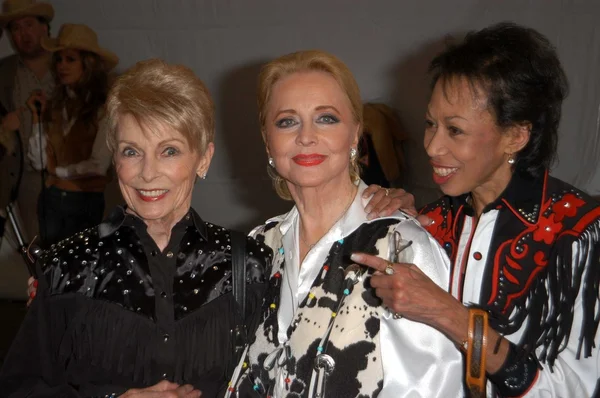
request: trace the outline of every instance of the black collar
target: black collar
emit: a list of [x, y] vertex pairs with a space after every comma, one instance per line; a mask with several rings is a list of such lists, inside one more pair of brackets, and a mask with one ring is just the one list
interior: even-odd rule
[[[104, 238], [112, 234], [124, 225], [129, 225], [141, 228], [146, 229], [146, 225], [142, 219], [130, 213], [126, 213], [126, 206], [117, 206], [98, 227], [99, 237]], [[193, 225], [205, 240], [208, 236], [205, 223], [194, 209], [190, 208], [187, 214], [178, 222], [174, 228], [181, 224], [185, 226]]]
[[[544, 199], [546, 183], [548, 176], [547, 170], [541, 177], [533, 177], [521, 172], [516, 171], [513, 175], [508, 185], [498, 198], [483, 209], [483, 214], [491, 210], [506, 207], [526, 223], [533, 224], [537, 223], [540, 214], [540, 210]], [[475, 213], [471, 204], [472, 200], [470, 194], [465, 194], [451, 199], [455, 210], [463, 206], [466, 215], [473, 216]]]

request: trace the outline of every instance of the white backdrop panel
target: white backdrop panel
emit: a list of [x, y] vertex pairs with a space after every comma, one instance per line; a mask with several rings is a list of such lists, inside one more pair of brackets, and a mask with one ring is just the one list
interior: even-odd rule
[[[411, 137], [404, 149], [410, 165], [402, 184], [416, 194], [421, 204], [437, 196], [422, 147], [423, 118], [428, 96], [427, 64], [435, 53], [443, 48], [446, 35], [456, 35], [500, 21], [509, 20], [528, 25], [543, 32], [557, 45], [571, 83], [571, 94], [564, 106], [559, 148], [560, 160], [554, 170], [554, 174], [595, 194], [600, 194], [599, 150], [600, 64], [600, 5], [599, 1], [519, 0], [490, 1], [486, 0], [424, 0], [408, 1], [386, 0], [359, 1], [339, 0], [253, 0], [52, 0], [57, 15], [52, 24], [53, 36], [63, 22], [86, 23], [96, 30], [102, 44], [117, 53], [122, 59], [117, 71], [123, 70], [139, 60], [156, 57], [190, 66], [206, 82], [217, 104], [217, 151], [208, 178], [197, 185], [193, 204], [204, 218], [227, 226], [248, 229], [269, 217], [287, 210], [291, 205], [276, 198], [266, 174], [266, 156], [258, 130], [255, 100], [256, 77], [261, 64], [279, 55], [301, 49], [318, 48], [333, 52], [346, 62], [357, 77], [364, 100], [383, 101], [397, 109]], [[112, 203], [119, 201], [114, 183], [109, 194]], [[5, 38], [0, 49], [3, 55], [11, 51]]]

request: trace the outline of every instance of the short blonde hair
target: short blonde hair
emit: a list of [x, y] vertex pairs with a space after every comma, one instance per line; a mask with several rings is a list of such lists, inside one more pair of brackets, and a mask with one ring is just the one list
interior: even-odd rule
[[[363, 107], [358, 85], [353, 75], [347, 66], [339, 59], [333, 55], [319, 50], [306, 50], [285, 55], [270, 62], [263, 67], [259, 76], [258, 97], [259, 120], [263, 139], [266, 143], [266, 115], [273, 87], [281, 79], [294, 73], [303, 72], [325, 72], [335, 79], [349, 100], [354, 121], [360, 126], [359, 134], [362, 134], [363, 116]], [[285, 180], [272, 167], [268, 167], [268, 171], [278, 195], [285, 200], [291, 200], [291, 196]], [[360, 172], [356, 155], [351, 159], [350, 172], [351, 179], [354, 183], [360, 179]]]
[[161, 122], [182, 134], [188, 142], [192, 150], [202, 154], [206, 151], [208, 144], [214, 141], [215, 127], [215, 108], [209, 92], [204, 84], [190, 68], [180, 65], [173, 65], [159, 59], [151, 59], [137, 63], [116, 79], [109, 92], [106, 104], [106, 115], [110, 128], [107, 135], [107, 143], [110, 149], [114, 153], [117, 146], [117, 126], [120, 115], [131, 114], [138, 122], [153, 125]]

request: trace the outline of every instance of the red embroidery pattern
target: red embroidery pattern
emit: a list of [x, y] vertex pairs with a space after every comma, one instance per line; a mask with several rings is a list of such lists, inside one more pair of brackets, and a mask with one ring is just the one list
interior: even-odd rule
[[457, 245], [453, 233], [453, 217], [451, 211], [446, 211], [442, 214], [442, 207], [438, 206], [432, 210], [423, 214], [427, 215], [432, 221], [432, 223], [426, 227], [427, 230], [446, 251], [451, 260], [453, 261], [455, 257]]
[[[596, 219], [600, 213], [600, 208], [596, 208], [588, 214], [581, 214], [583, 210], [589, 207], [584, 199], [574, 191], [563, 191], [561, 195], [556, 191], [551, 197], [546, 190], [546, 181], [544, 182], [542, 201], [535, 225], [506, 201], [503, 202], [519, 220], [517, 222], [521, 229], [517, 236], [503, 242], [498, 242], [493, 257], [490, 293], [487, 304], [505, 313], [511, 309], [517, 299], [527, 294], [532, 284], [550, 263], [549, 255], [551, 247], [564, 235], [577, 236], [588, 224]], [[461, 221], [461, 207], [453, 214], [443, 199], [423, 209], [422, 213], [432, 219], [433, 223], [426, 228], [445, 250], [453, 263], [452, 275], [459, 265], [455, 264], [459, 237], [454, 224]]]
[[556, 238], [557, 234], [562, 230], [563, 224], [559, 222], [558, 223], [554, 221], [556, 214], [552, 214], [548, 217], [540, 216], [538, 224], [533, 232], [533, 239], [538, 242], [542, 241], [549, 245], [553, 243]]
[[574, 217], [577, 213], [578, 208], [584, 205], [585, 201], [570, 193], [565, 195], [562, 199], [554, 204], [553, 210], [556, 215], [556, 221], [559, 222], [566, 217]]
[[[569, 228], [565, 227], [565, 220], [577, 216], [577, 210], [585, 204], [584, 200], [571, 193], [567, 193], [558, 201], [547, 200], [541, 207], [540, 215], [537, 224], [529, 224], [516, 238], [503, 242], [498, 249], [494, 258], [493, 283], [491, 294], [487, 305], [498, 304], [503, 304], [501, 309], [504, 313], [510, 308], [514, 300], [526, 294], [535, 278], [548, 264], [547, 251], [546, 246], [552, 246], [562, 233], [569, 232]], [[535, 267], [528, 273], [518, 272], [523, 270], [522, 264], [526, 264], [526, 258], [531, 254]], [[506, 293], [505, 303], [499, 303], [497, 299]], [[500, 289], [498, 281], [505, 280], [506, 287]], [[531, 253], [532, 246], [536, 252]]]
[[437, 231], [445, 231], [444, 226], [443, 228], [444, 222], [444, 216], [442, 213], [442, 207], [437, 207], [432, 211], [425, 214], [432, 220], [431, 224], [427, 227], [428, 231], [434, 236], [439, 236]]

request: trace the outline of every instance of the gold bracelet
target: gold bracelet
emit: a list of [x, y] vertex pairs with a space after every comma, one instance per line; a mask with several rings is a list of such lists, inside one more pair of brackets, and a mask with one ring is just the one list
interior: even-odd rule
[[473, 308], [469, 310], [469, 323], [467, 344], [466, 367], [466, 382], [473, 398], [480, 397], [485, 397], [486, 381], [486, 365], [487, 343], [488, 315], [486, 311]]

